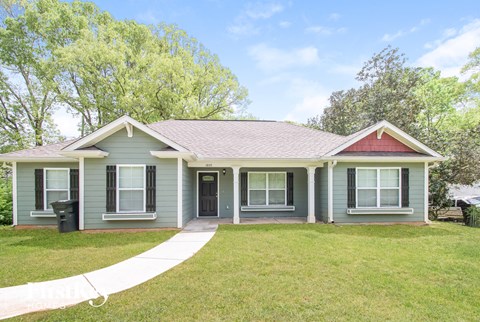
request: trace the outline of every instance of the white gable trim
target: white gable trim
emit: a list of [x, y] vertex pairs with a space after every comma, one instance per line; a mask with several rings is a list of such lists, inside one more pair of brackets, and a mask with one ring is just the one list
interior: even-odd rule
[[184, 152], [188, 150], [183, 147], [153, 130], [147, 126], [137, 121], [130, 117], [125, 115], [114, 121], [106, 125], [94, 132], [71, 144], [62, 150], [67, 152], [94, 145], [99, 142], [123, 128], [126, 127], [129, 134], [133, 135], [133, 130], [132, 126], [136, 128], [162, 142], [179, 151]]
[[340, 152], [369, 135], [375, 131], [379, 131], [376, 136], [386, 133], [399, 141], [409, 147], [418, 152], [427, 154], [433, 157], [440, 158], [444, 159], [440, 154], [429, 148], [422, 143], [395, 126], [390, 123], [386, 121], [382, 121], [374, 125], [369, 130], [364, 132], [359, 135], [352, 138], [326, 154], [325, 156], [333, 156]]

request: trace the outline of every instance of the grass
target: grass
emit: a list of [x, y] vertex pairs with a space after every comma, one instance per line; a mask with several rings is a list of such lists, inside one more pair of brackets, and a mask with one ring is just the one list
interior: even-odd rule
[[164, 241], [174, 235], [176, 231], [159, 231], [131, 233], [127, 232], [121, 233], [115, 232], [88, 234], [77, 232], [59, 234], [57, 230], [51, 229], [25, 230], [16, 230], [9, 227], [0, 227], [0, 287], [4, 287], [71, 276], [108, 266], [138, 254]]
[[480, 315], [480, 230], [447, 223], [439, 223], [428, 227], [394, 226], [275, 225], [221, 226], [212, 240], [196, 255], [182, 264], [150, 281], [130, 290], [111, 296], [105, 305], [99, 308], [94, 308], [85, 303], [63, 310], [37, 313], [20, 317], [20, 320], [62, 321], [67, 320], [106, 321], [201, 321], [232, 320], [371, 321], [475, 321]]

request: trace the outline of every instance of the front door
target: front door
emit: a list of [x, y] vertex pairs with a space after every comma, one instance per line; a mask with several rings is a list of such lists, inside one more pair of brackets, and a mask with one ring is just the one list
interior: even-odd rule
[[217, 181], [218, 179], [218, 174], [211, 172], [199, 172], [199, 209], [198, 216], [218, 216], [218, 207], [217, 209], [218, 201], [218, 193], [217, 189], [218, 185]]

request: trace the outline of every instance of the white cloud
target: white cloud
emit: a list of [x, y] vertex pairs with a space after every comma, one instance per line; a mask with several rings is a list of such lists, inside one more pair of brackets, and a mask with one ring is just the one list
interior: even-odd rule
[[314, 26], [308, 27], [304, 30], [308, 33], [313, 33], [323, 35], [331, 35], [333, 32], [332, 28], [316, 25], [318, 26]]
[[279, 26], [282, 28], [288, 28], [293, 24], [289, 21], [281, 21], [280, 23], [279, 21]]
[[429, 23], [431, 19], [422, 19], [418, 24], [405, 30], [399, 30], [395, 33], [391, 34], [387, 33], [382, 36], [381, 40], [385, 42], [391, 42], [398, 38], [405, 36], [409, 34], [414, 33], [420, 30], [420, 27], [425, 25]]
[[304, 79], [293, 79], [291, 82], [288, 94], [297, 98], [298, 100], [293, 109], [285, 116], [284, 120], [305, 123], [309, 117], [312, 117], [322, 113], [323, 109], [329, 104], [330, 91], [326, 90], [323, 85], [315, 81]]
[[424, 46], [424, 48], [429, 49], [439, 46], [445, 40], [454, 36], [458, 33], [457, 29], [453, 28], [448, 28], [443, 31], [442, 36], [440, 39], [437, 39], [431, 42], [427, 42]]
[[320, 35], [327, 36], [331, 35], [335, 33], [345, 33], [348, 29], [344, 27], [337, 28], [333, 28], [319, 25], [315, 25], [315, 26], [306, 27], [305, 32], [310, 33], [312, 33]]
[[353, 78], [355, 77], [357, 73], [361, 70], [361, 64], [356, 65], [354, 64], [337, 64], [333, 63], [329, 69], [327, 70], [332, 73], [350, 76]]
[[463, 65], [467, 62], [469, 53], [470, 53], [477, 47], [480, 42], [480, 19], [476, 19], [461, 28], [458, 32], [454, 32], [454, 29], [447, 29], [444, 33], [444, 37], [450, 34], [451, 36], [446, 38], [435, 44], [436, 46], [431, 50], [419, 58], [416, 62], [416, 66], [429, 67], [433, 67], [441, 71], [443, 76], [460, 76], [460, 71]]
[[264, 3], [260, 2], [255, 3], [251, 3], [247, 5], [247, 8], [244, 12], [245, 15], [250, 18], [255, 20], [260, 19], [267, 19], [271, 17], [275, 14], [281, 12], [285, 8], [281, 4], [273, 2]]
[[54, 121], [62, 135], [68, 138], [74, 138], [79, 137], [80, 134], [78, 130], [78, 125], [80, 121], [79, 117], [72, 116], [72, 114], [68, 113], [63, 109], [61, 108], [54, 113], [53, 118]]
[[236, 23], [228, 27], [227, 30], [230, 33], [237, 36], [246, 36], [255, 35], [259, 33], [260, 32], [260, 28], [255, 26], [252, 22], [243, 20], [237, 20]]
[[405, 35], [407, 33], [399, 29], [395, 34], [384, 34], [381, 40], [386, 42], [390, 42], [396, 39]]
[[259, 68], [266, 71], [276, 71], [293, 67], [305, 67], [318, 64], [320, 60], [317, 48], [311, 46], [289, 50], [285, 50], [268, 46], [268, 45], [261, 43], [250, 48], [248, 51], [249, 56], [253, 58]]
[[140, 13], [135, 16], [135, 19], [141, 22], [148, 24], [157, 24], [161, 21], [160, 20], [157, 16], [156, 13], [151, 10], [146, 10], [148, 11], [142, 12]]
[[[258, 2], [247, 4], [246, 8], [235, 18], [233, 24], [227, 27], [227, 31], [233, 35], [238, 36], [245, 36], [256, 35], [261, 31], [261, 28], [255, 24], [259, 20], [265, 20], [270, 18], [274, 15], [283, 11], [284, 9], [283, 5], [276, 2]], [[281, 27], [286, 28], [280, 24]]]
[[337, 13], [331, 13], [329, 16], [329, 20], [334, 21], [336, 21], [340, 19], [341, 17], [341, 15]]

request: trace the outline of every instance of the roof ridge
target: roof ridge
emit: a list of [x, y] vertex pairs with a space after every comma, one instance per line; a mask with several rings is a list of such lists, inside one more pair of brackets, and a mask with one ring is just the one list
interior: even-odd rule
[[346, 136], [330, 132], [314, 128], [308, 126], [303, 124], [299, 124], [287, 121], [279, 121], [279, 122], [291, 125], [305, 129], [315, 132], [319, 132], [335, 136], [342, 138], [345, 138]]
[[155, 122], [146, 124], [147, 126], [154, 125], [166, 122], [173, 121], [186, 121], [205, 122], [255, 122], [262, 123], [260, 122], [278, 123], [283, 121], [269, 120], [246, 120], [226, 119], [169, 119], [167, 120], [162, 120]]

